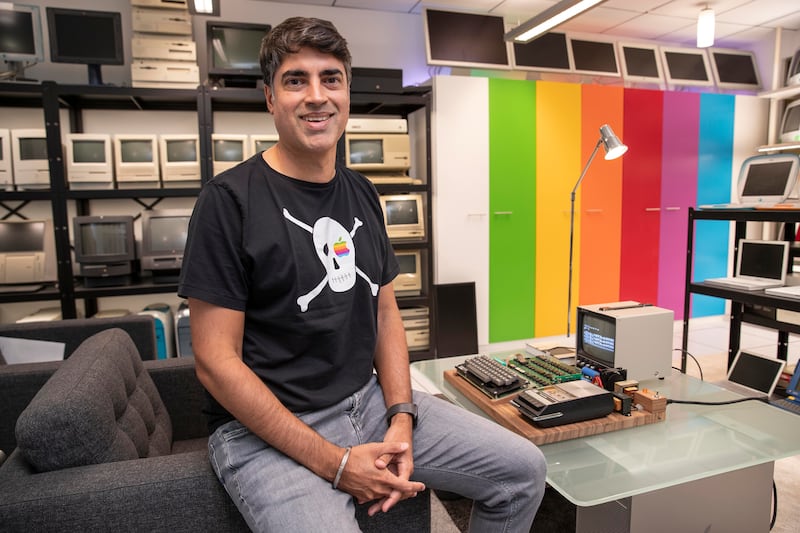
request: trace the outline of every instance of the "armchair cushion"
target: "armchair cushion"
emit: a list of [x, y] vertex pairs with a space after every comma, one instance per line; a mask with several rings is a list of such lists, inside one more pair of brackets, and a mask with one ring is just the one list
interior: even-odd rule
[[72, 355], [64, 361], [21, 414], [16, 425], [16, 440], [21, 453], [36, 471], [42, 472], [87, 465], [166, 455], [171, 452], [172, 427], [169, 415], [151, 378], [145, 370], [136, 347], [128, 334], [121, 329], [113, 328], [101, 332], [84, 341]]

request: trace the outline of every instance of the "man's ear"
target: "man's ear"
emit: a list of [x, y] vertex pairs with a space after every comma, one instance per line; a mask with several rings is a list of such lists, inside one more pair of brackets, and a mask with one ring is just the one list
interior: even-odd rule
[[273, 94], [270, 87], [264, 84], [264, 91], [267, 108], [269, 113], [272, 114], [273, 112]]

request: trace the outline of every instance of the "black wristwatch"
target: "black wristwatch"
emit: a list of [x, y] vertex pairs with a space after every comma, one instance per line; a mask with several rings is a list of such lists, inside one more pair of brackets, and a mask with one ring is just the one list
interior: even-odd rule
[[417, 405], [413, 403], [398, 403], [389, 407], [386, 413], [385, 418], [388, 425], [391, 425], [392, 418], [397, 414], [403, 413], [411, 415], [412, 419], [412, 427], [416, 428], [417, 422]]

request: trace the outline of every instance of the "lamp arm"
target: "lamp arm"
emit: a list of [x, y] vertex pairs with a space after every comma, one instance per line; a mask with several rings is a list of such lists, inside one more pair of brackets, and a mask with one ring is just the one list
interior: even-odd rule
[[597, 142], [585, 166], [584, 167], [580, 176], [572, 190], [571, 193], [573, 199], [577, 190], [585, 176], [603, 141], [601, 137]]

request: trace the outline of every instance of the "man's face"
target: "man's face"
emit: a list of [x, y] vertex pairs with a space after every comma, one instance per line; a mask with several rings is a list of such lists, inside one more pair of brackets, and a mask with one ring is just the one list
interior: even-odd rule
[[316, 152], [321, 153], [336, 149], [337, 142], [344, 131], [349, 115], [350, 97], [344, 64], [329, 54], [324, 54], [312, 48], [303, 48], [297, 53], [288, 55], [275, 74], [272, 87], [265, 87], [268, 109], [273, 114], [281, 145], [295, 152]]

